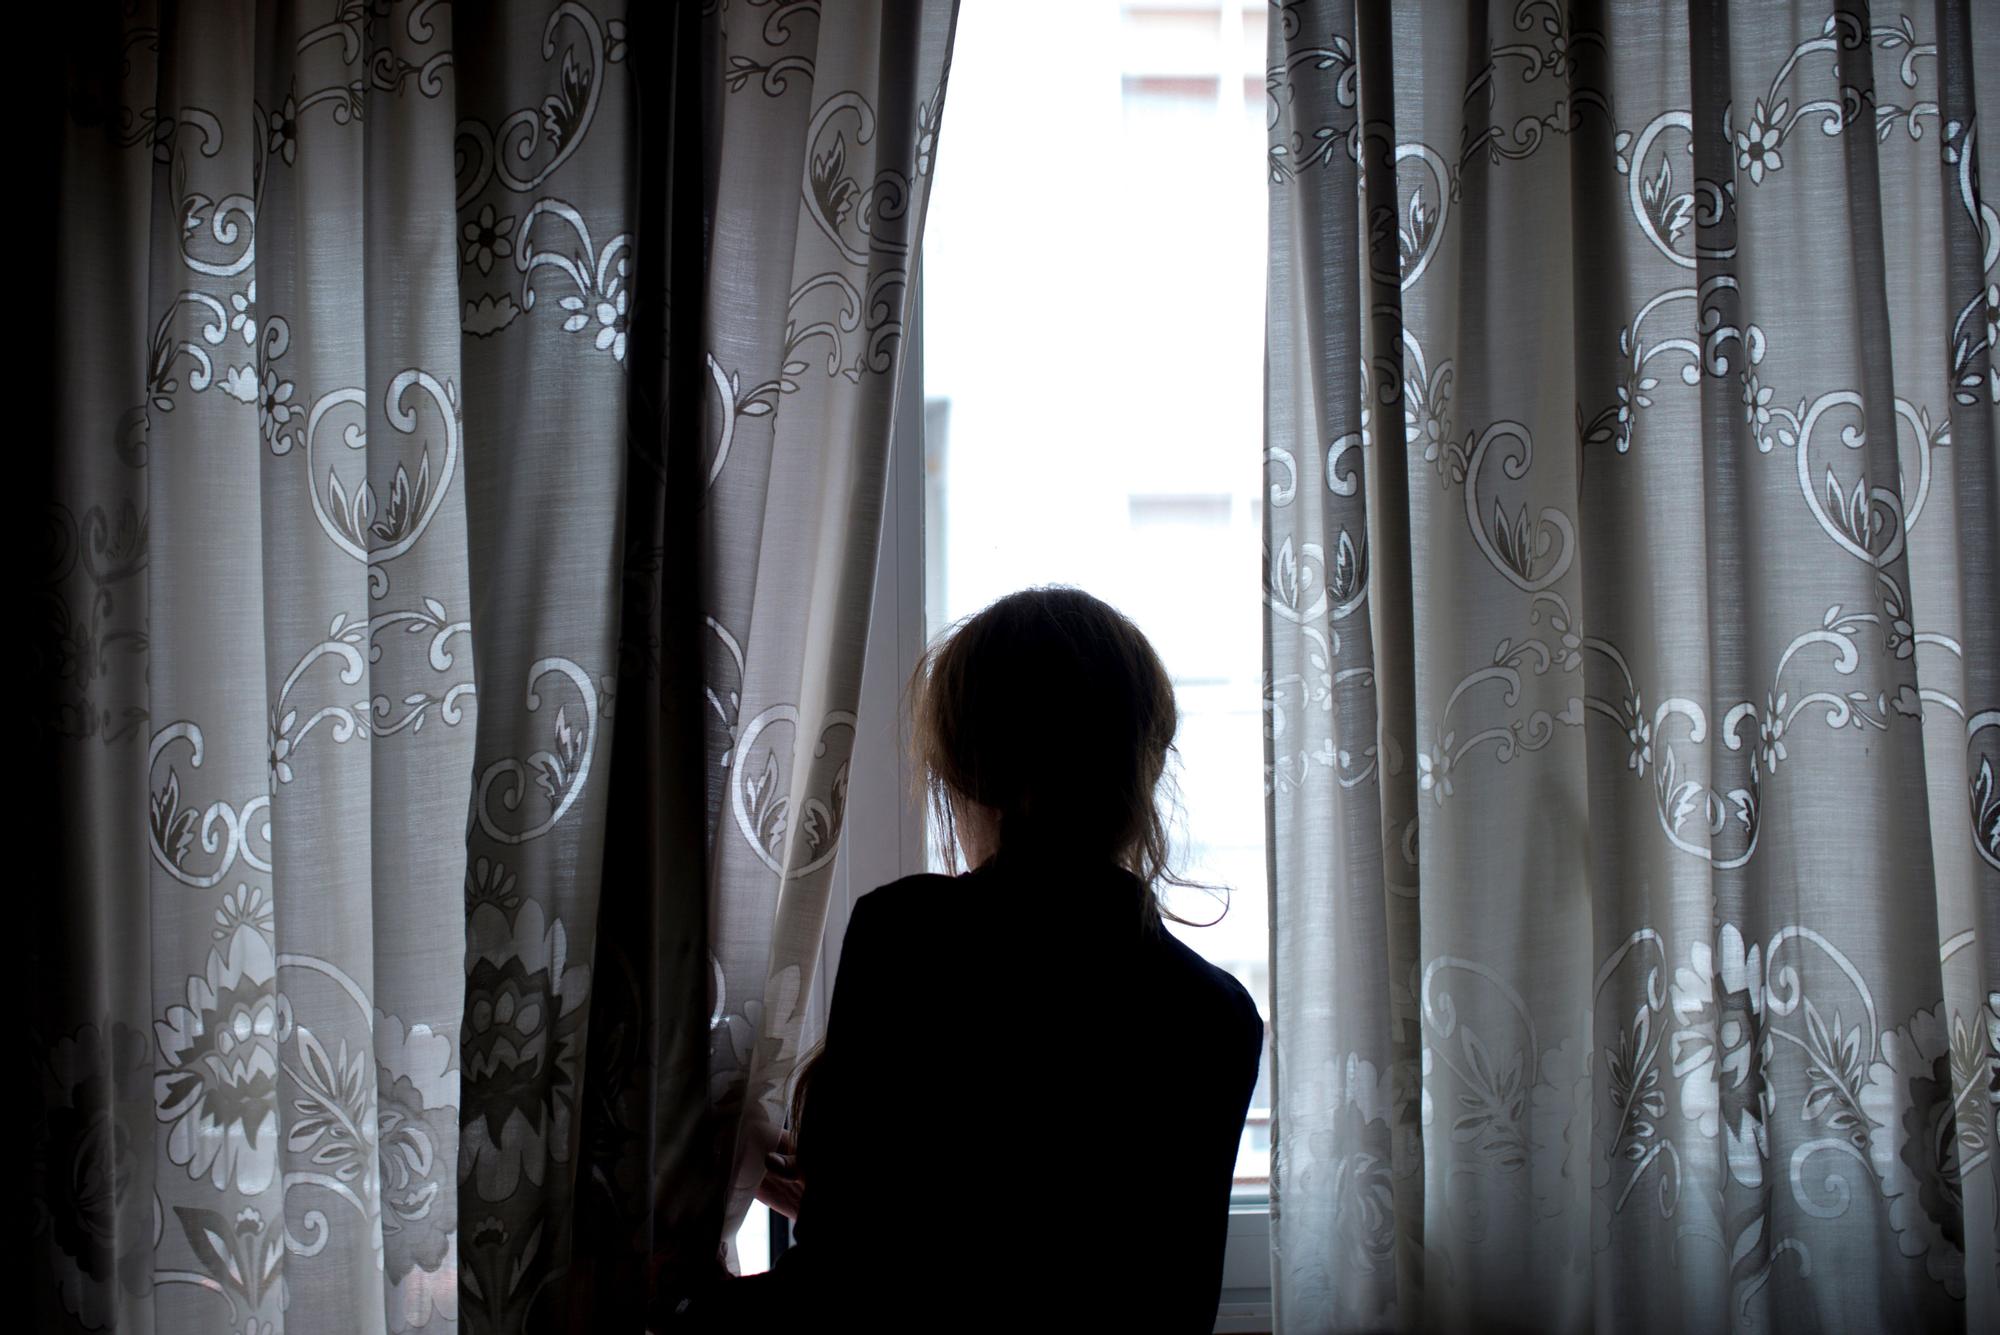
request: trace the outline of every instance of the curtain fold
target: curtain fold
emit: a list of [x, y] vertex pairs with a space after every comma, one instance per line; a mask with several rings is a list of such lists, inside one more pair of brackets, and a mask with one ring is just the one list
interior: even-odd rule
[[257, 1331], [640, 1328], [658, 1276], [707, 1260], [744, 1209], [797, 1044], [842, 810], [903, 326], [938, 123], [954, 6], [445, 5], [86, 6], [51, 20], [59, 222], [48, 267], [50, 408], [35, 735], [48, 777], [34, 864], [49, 875], [30, 917], [37, 1103], [34, 1306], [41, 1328]]
[[1414, 6], [1282, 5], [1271, 28], [1271, 233], [1267, 351], [1267, 791], [1273, 895], [1274, 1281], [1280, 1330], [1989, 1328], [2000, 1316], [1993, 1130], [2000, 1079], [2000, 665], [2000, 468], [1992, 346], [2000, 307], [2000, 221], [1980, 191], [1979, 85], [2000, 80], [2000, 37], [1966, 2], [1788, 7], [1507, 1], [1441, 16]]

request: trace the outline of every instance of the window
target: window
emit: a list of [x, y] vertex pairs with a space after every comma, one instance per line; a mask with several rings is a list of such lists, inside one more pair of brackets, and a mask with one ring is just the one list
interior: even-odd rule
[[[1024, 584], [1074, 582], [1121, 608], [1152, 638], [1173, 676], [1181, 710], [1179, 862], [1194, 879], [1229, 887], [1227, 912], [1214, 927], [1171, 929], [1246, 986], [1268, 1018], [1268, 901], [1264, 852], [1261, 611], [1253, 590], [1261, 562], [1262, 410], [1265, 227], [1264, 0], [1098, 0], [1060, 5], [969, 5], [961, 8], [943, 138], [925, 231], [922, 329], [924, 598], [926, 636]], [[1218, 1330], [1268, 1329], [1269, 1050], [1236, 1165], [1239, 1199]], [[1222, 901], [1198, 892], [1175, 892], [1169, 905], [1196, 923], [1217, 919]]]
[[[1192, 878], [1229, 887], [1228, 912], [1215, 927], [1171, 929], [1245, 984], [1268, 1018], [1268, 899], [1264, 865], [1261, 613], [1252, 589], [1261, 563], [1263, 300], [1265, 242], [1263, 0], [1069, 0], [1059, 5], [967, 5], [960, 10], [943, 139], [925, 230], [921, 309], [908, 340], [846, 818], [806, 1041], [820, 1033], [848, 913], [856, 895], [928, 864], [922, 813], [908, 801], [897, 693], [926, 641], [954, 620], [1021, 586], [1055, 581], [1083, 586], [1132, 615], [1167, 661], [1182, 713], [1177, 777], [1185, 816], [1175, 852]], [[1269, 1050], [1241, 1145], [1218, 1331], [1268, 1331]], [[758, 1206], [737, 1238], [745, 1269], [761, 1268], [768, 1215]], [[1196, 923], [1217, 919], [1222, 902], [1199, 892], [1177, 892], [1168, 903]], [[1050, 1201], [1054, 1228], [1086, 1202]], [[913, 1200], [912, 1228], [928, 1226]]]
[[[924, 239], [923, 387], [928, 419], [925, 512], [929, 633], [1028, 583], [1075, 582], [1122, 608], [1149, 635], [1172, 673], [1182, 714], [1178, 779], [1186, 818], [1178, 853], [1193, 878], [1230, 887], [1227, 912], [1215, 927], [1173, 929], [1193, 947], [1240, 979], [1267, 1011], [1269, 980], [1264, 840], [1260, 609], [1248, 589], [1261, 563], [1265, 4], [1230, 0], [1101, 0], [1089, 4], [967, 6], [961, 9], [940, 154]], [[1268, 1170], [1268, 1060], [1237, 1165], [1240, 1188], [1261, 1195]], [[1202, 893], [1176, 892], [1170, 906], [1197, 923], [1216, 919], [1222, 902]]]

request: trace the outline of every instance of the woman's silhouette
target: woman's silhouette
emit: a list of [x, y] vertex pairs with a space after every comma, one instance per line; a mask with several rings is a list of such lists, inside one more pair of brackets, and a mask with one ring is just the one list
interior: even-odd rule
[[1142, 633], [1108, 604], [1072, 588], [1013, 593], [968, 619], [929, 651], [911, 683], [913, 750], [953, 866], [962, 852], [968, 873], [910, 876], [860, 897], [846, 929], [822, 1050], [799, 1071], [789, 1132], [758, 1195], [797, 1220], [797, 1240], [768, 1275], [727, 1282], [688, 1304], [678, 1330], [822, 1329], [1210, 1331], [1217, 1311], [1233, 1162], [1260, 1061], [1264, 1026], [1246, 990], [1164, 930], [1154, 887], [1169, 881], [1167, 828], [1157, 798], [1178, 719], [1170, 679]]

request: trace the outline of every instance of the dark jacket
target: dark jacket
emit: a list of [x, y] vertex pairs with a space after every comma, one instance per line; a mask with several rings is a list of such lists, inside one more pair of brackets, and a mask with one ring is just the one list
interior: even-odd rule
[[824, 1055], [806, 1094], [797, 1150], [805, 1188], [794, 1243], [768, 1276], [729, 1282], [714, 1329], [1210, 1331], [1217, 1311], [1233, 1163], [1260, 1062], [1264, 1026], [1244, 987], [1163, 930], [1142, 931], [1143, 884], [1127, 871], [1004, 854], [966, 876], [913, 875], [860, 897], [847, 928], [831, 1003]]

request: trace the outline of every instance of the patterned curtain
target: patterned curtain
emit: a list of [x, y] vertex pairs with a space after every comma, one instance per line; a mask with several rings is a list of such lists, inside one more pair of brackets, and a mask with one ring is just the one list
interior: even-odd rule
[[18, 265], [45, 339], [33, 392], [51, 443], [22, 452], [46, 519], [35, 652], [28, 1030], [39, 1116], [32, 1191], [36, 1328], [236, 1333], [640, 1328], [652, 1278], [709, 1259], [745, 1207], [796, 1045], [841, 821], [904, 321], [935, 144], [954, 5], [784, 3], [131, 3], [45, 7], [49, 172], [53, 242]]
[[1274, 1278], [1281, 1331], [2000, 1329], [1994, 1133], [2000, 1058], [2000, 414], [2000, 219], [1979, 188], [1996, 164], [1977, 101], [2000, 92], [2000, 23], [1974, 0], [1799, 4], [1518, 0], [1422, 8], [1303, 0], [1273, 6], [1270, 40], [1267, 679], [1275, 1063]]

